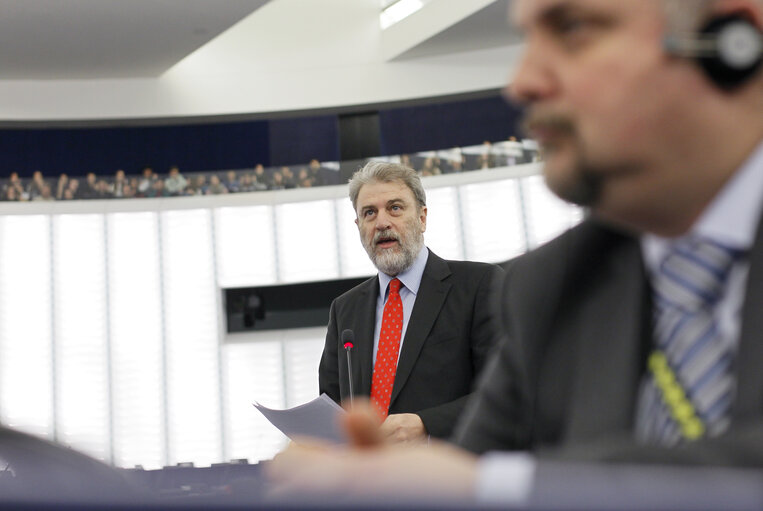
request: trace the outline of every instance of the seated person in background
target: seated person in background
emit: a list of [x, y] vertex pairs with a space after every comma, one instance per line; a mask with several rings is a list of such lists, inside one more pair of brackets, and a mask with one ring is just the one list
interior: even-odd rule
[[261, 177], [262, 174], [258, 174], [255, 170], [255, 172], [249, 175], [251, 183], [249, 191], [263, 191], [268, 189], [267, 182], [271, 181], [267, 176]]
[[206, 194], [212, 194], [212, 195], [229, 193], [225, 185], [221, 182], [219, 178], [216, 174], [212, 174], [210, 178], [209, 185], [206, 191]]
[[79, 179], [75, 178], [71, 178], [68, 183], [67, 188], [64, 193], [64, 199], [71, 200], [75, 200], [80, 199], [79, 186]]
[[90, 171], [86, 176], [86, 180], [84, 184], [80, 189], [80, 198], [85, 199], [91, 199], [95, 198], [98, 194], [97, 187], [97, 178], [95, 174]]
[[272, 175], [272, 178], [270, 182], [269, 189], [272, 190], [278, 190], [285, 189], [284, 181], [284, 177], [281, 170], [275, 170]]
[[46, 180], [44, 178], [41, 171], [37, 170], [38, 171], [34, 171], [32, 179], [28, 185], [26, 193], [29, 200], [33, 200], [37, 197], [41, 195], [44, 187], [48, 185]]
[[154, 182], [150, 190], [148, 191], [146, 196], [150, 198], [165, 197], [169, 197], [170, 194], [165, 187], [165, 183], [163, 179], [157, 178]]
[[15, 199], [4, 199], [7, 200], [27, 200], [26, 192], [25, 191], [21, 180], [19, 177], [17, 172], [12, 172], [9, 177], [8, 181], [4, 185], [2, 191], [4, 197], [8, 197], [8, 189], [13, 188], [16, 190], [12, 193]]
[[239, 179], [237, 173], [233, 170], [228, 170], [226, 174], [225, 186], [230, 193], [239, 193], [241, 187]]
[[55, 197], [53, 196], [51, 188], [48, 184], [44, 184], [41, 189], [40, 194], [35, 196], [32, 200], [35, 201], [54, 201]]
[[440, 152], [441, 156], [441, 166], [443, 173], [455, 173], [463, 171], [464, 157], [459, 147], [455, 147], [448, 150]]
[[69, 181], [68, 174], [62, 173], [59, 177], [56, 190], [55, 198], [59, 200], [63, 199], [64, 193], [68, 186]]
[[422, 164], [421, 168], [419, 172], [422, 177], [432, 176], [436, 175], [440, 175], [442, 172], [439, 166], [440, 164], [439, 159], [434, 157], [427, 157]]
[[241, 175], [239, 186], [239, 192], [251, 192], [256, 190], [253, 181], [253, 173], [246, 172]]
[[310, 160], [308, 168], [309, 176], [311, 179], [311, 186], [321, 186], [327, 184], [331, 184], [327, 182], [324, 176], [325, 169], [323, 169], [320, 162], [316, 159]]
[[483, 143], [482, 150], [479, 154], [477, 158], [477, 169], [483, 169], [492, 168], [496, 166], [496, 157], [492, 145], [491, 141], [484, 141]]
[[[427, 449], [352, 450], [339, 459], [331, 449], [291, 448], [271, 465], [274, 479], [294, 489], [309, 478], [312, 489], [377, 496], [385, 489], [407, 494], [505, 499], [527, 496], [530, 486], [541, 487], [554, 475], [542, 468], [552, 452], [573, 460], [713, 464], [763, 468], [763, 314], [763, 65], [763, 2], [759, 0], [517, 0], [512, 5], [528, 40], [508, 93], [527, 104], [526, 126], [543, 148], [546, 183], [562, 198], [591, 208], [591, 217], [553, 241], [507, 264], [500, 306], [506, 337], [465, 411], [454, 438], [464, 450], [434, 444]], [[367, 446], [380, 438], [367, 414], [350, 413], [344, 420], [354, 443]], [[703, 67], [691, 54], [687, 40], [665, 47], [667, 37], [715, 40], [714, 65]], [[471, 453], [526, 449], [532, 456], [497, 452], [482, 459]], [[715, 34], [737, 40], [734, 50], [719, 44]]]
[[463, 171], [464, 170], [463, 163], [464, 163], [462, 159], [457, 160], [453, 160], [449, 162], [450, 166], [450, 173], [459, 173]]
[[123, 189], [123, 195], [122, 197], [126, 199], [129, 198], [135, 198], [136, 190], [129, 184], [124, 184]]
[[265, 169], [263, 165], [258, 163], [254, 168], [254, 172], [253, 181], [265, 186], [265, 190], [271, 185], [272, 181], [270, 173]]
[[314, 179], [310, 173], [307, 167], [300, 167], [297, 176], [297, 186], [301, 188], [307, 188], [315, 186]]
[[96, 180], [95, 187], [95, 195], [90, 198], [101, 199], [105, 199], [112, 198], [111, 190], [108, 182], [104, 179]]
[[293, 172], [289, 166], [283, 166], [279, 169], [282, 176], [282, 183], [284, 187], [288, 189], [291, 188], [296, 188], [297, 184], [296, 178]]
[[522, 163], [524, 163], [523, 158], [524, 152], [521, 141], [520, 143], [515, 136], [510, 136], [504, 141], [493, 145], [499, 151], [499, 155], [496, 160], [498, 166], [510, 166]]
[[502, 272], [497, 266], [481, 263], [442, 260], [423, 244], [427, 217], [426, 197], [420, 179], [413, 169], [394, 163], [369, 162], [351, 178], [349, 188], [361, 242], [380, 273], [341, 296], [332, 303], [325, 346], [319, 368], [319, 388], [337, 402], [349, 399], [349, 380], [342, 331], [354, 331], [352, 387], [358, 396], [370, 396], [384, 422], [381, 427], [385, 435], [397, 442], [426, 440], [427, 436], [448, 437], [498, 336], [498, 324], [490, 315], [489, 305], [494, 297], [491, 293]]
[[153, 186], [155, 180], [156, 182], [157, 176], [153, 173], [153, 169], [149, 166], [145, 166], [142, 171], [142, 177], [139, 182], [138, 187], [138, 192], [140, 196], [148, 196], [148, 192]]
[[180, 173], [178, 166], [174, 165], [169, 168], [169, 174], [165, 181], [165, 188], [171, 196], [180, 196], [185, 194], [185, 190], [188, 183], [187, 179]]
[[120, 169], [116, 171], [114, 181], [111, 186], [111, 192], [113, 197], [118, 198], [122, 198], [124, 195], [124, 188], [128, 183], [125, 176], [124, 170]]
[[190, 181], [186, 189], [186, 194], [190, 196], [195, 195], [205, 195], [207, 191], [208, 187], [206, 176], [205, 174], [200, 174], [195, 176], [191, 176], [189, 181]]
[[18, 192], [17, 188], [10, 186], [5, 188], [3, 196], [3, 201], [26, 201], [23, 195]]

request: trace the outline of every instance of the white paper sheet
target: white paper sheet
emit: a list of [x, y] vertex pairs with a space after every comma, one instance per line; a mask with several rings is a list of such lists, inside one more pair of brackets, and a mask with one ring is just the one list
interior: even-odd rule
[[276, 410], [265, 407], [256, 402], [252, 404], [277, 428], [293, 441], [295, 437], [306, 436], [321, 439], [337, 444], [346, 444], [345, 436], [339, 425], [339, 415], [345, 413], [343, 409], [324, 393], [315, 399], [307, 403], [286, 410]]

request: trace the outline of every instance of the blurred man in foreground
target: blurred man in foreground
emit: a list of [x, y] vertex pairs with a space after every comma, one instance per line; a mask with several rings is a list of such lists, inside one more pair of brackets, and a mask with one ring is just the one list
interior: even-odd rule
[[[414, 451], [386, 447], [349, 450], [329, 462], [335, 482], [353, 474], [352, 491], [365, 496], [388, 492], [508, 501], [520, 500], [541, 480], [547, 451], [576, 460], [670, 462], [763, 467], [763, 314], [763, 234], [760, 221], [763, 202], [763, 75], [761, 71], [763, 2], [756, 0], [516, 0], [514, 16], [526, 36], [525, 55], [507, 92], [528, 106], [527, 128], [544, 147], [546, 183], [562, 198], [591, 208], [591, 218], [559, 238], [507, 265], [500, 312], [509, 338], [488, 370], [456, 433], [456, 442], [467, 451], [441, 445]], [[295, 447], [274, 463], [272, 473], [285, 489], [305, 488], [287, 474], [297, 466], [300, 477], [323, 489], [347, 493], [347, 487], [316, 475], [335, 451]], [[348, 415], [345, 425], [355, 446], [375, 444], [374, 428], [368, 416], [359, 411]], [[510, 450], [534, 454], [495, 453], [479, 458], [469, 453]]]

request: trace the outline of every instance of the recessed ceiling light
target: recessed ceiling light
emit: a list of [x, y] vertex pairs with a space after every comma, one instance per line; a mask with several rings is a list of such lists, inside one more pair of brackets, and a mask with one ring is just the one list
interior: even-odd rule
[[384, 0], [382, 0], [383, 9], [380, 15], [380, 25], [383, 30], [409, 16], [423, 7], [427, 0], [399, 0], [391, 4], [387, 2], [388, 6], [384, 7]]

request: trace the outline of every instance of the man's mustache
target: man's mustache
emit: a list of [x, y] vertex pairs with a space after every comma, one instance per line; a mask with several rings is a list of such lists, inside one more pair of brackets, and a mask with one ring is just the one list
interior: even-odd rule
[[520, 127], [527, 137], [533, 138], [533, 133], [543, 130], [547, 130], [564, 135], [573, 135], [576, 131], [575, 124], [569, 116], [562, 114], [553, 112], [529, 111], [525, 116]]
[[378, 232], [374, 235], [373, 242], [374, 246], [382, 239], [393, 239], [399, 242], [400, 240], [399, 236], [393, 231], [387, 230]]

